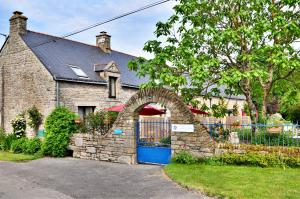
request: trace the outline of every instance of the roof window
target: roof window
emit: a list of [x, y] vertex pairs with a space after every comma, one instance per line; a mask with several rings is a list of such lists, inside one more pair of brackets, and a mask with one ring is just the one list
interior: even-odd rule
[[77, 66], [69, 65], [72, 70], [78, 77], [83, 78], [88, 78], [87, 74], [80, 68]]

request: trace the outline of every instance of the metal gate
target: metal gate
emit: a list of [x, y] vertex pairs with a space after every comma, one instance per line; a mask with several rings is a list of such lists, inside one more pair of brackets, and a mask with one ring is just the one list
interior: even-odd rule
[[171, 159], [171, 125], [168, 120], [158, 121], [152, 120], [154, 121], [136, 121], [137, 149], [137, 163], [162, 164], [168, 164]]

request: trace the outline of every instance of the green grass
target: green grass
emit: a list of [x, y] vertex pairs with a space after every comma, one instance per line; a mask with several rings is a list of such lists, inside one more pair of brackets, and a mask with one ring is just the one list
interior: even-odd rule
[[235, 166], [215, 166], [198, 164], [196, 165], [187, 165], [174, 163], [166, 166], [165, 171], [170, 178], [185, 187], [199, 190], [210, 196], [217, 196], [221, 198], [252, 199], [300, 199], [300, 169], [267, 168]]
[[14, 161], [12, 162], [26, 161], [33, 160], [39, 158], [39, 156], [37, 155], [33, 155], [19, 154], [15, 154], [11, 152], [6, 152], [0, 151], [0, 161]]

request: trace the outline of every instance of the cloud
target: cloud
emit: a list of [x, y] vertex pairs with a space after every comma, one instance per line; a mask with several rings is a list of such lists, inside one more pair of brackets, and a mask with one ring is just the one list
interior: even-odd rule
[[[89, 0], [84, 1], [78, 0], [0, 0], [0, 32], [8, 33], [9, 26], [8, 20], [14, 10], [21, 10], [28, 18], [28, 29], [55, 35], [60, 36], [83, 27], [93, 24], [141, 7], [157, 1], [149, 0]], [[112, 35], [112, 48], [121, 51], [137, 55], [144, 55], [148, 56], [142, 49], [145, 42], [154, 38], [153, 33], [155, 29], [155, 24], [159, 21], [165, 21], [172, 13], [172, 8], [176, 2], [171, 1], [160, 5], [123, 18], [95, 28], [72, 37], [70, 38], [86, 43], [95, 44], [95, 37], [100, 31], [105, 30]], [[0, 46], [4, 41], [0, 40]]]

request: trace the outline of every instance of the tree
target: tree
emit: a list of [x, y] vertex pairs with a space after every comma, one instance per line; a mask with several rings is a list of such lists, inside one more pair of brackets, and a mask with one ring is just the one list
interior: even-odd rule
[[[262, 118], [266, 118], [266, 106], [273, 89], [282, 86], [283, 82], [300, 69], [299, 50], [295, 45], [296, 40], [300, 38], [300, 0], [255, 0], [251, 1], [245, 0], [235, 1], [221, 0], [217, 1], [203, 0], [178, 0], [178, 4], [174, 8], [175, 13], [165, 23], [157, 22], [155, 34], [158, 39], [149, 41], [144, 45], [144, 50], [154, 54], [154, 58], [148, 60], [140, 58], [129, 63], [129, 68], [138, 71], [139, 76], [150, 76], [149, 82], [141, 87], [167, 86], [181, 93], [185, 100], [190, 101], [203, 92], [208, 96], [219, 94], [218, 86], [227, 85], [226, 93], [231, 95], [240, 93], [245, 95], [247, 103], [250, 108], [251, 118], [253, 123], [257, 122], [255, 115], [258, 110], [261, 114]], [[287, 80], [285, 86], [292, 83]], [[213, 85], [217, 87], [209, 90]], [[165, 42], [158, 40], [162, 38]]]

